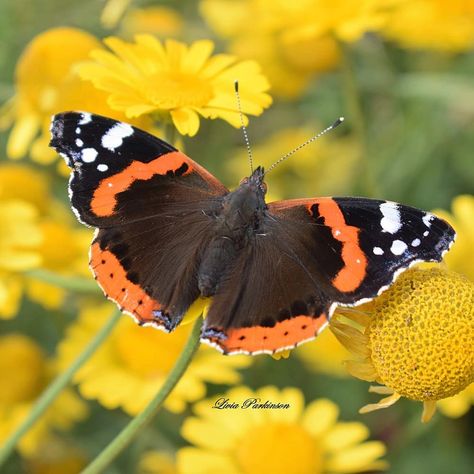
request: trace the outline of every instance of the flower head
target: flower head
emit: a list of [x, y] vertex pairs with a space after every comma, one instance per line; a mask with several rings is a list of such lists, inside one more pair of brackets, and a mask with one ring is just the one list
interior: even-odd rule
[[433, 211], [452, 225], [456, 231], [457, 236], [454, 244], [450, 251], [445, 258], [446, 263], [450, 269], [463, 274], [470, 278], [474, 283], [474, 258], [473, 254], [474, 242], [474, 195], [460, 195], [455, 198], [452, 203], [452, 214], [442, 210]]
[[392, 12], [387, 23], [382, 32], [385, 36], [398, 42], [405, 47], [411, 48], [432, 49], [446, 51], [464, 51], [472, 48], [474, 44], [474, 2], [467, 0], [452, 0], [448, 1], [440, 0], [413, 0], [409, 2], [402, 2]]
[[[196, 473], [223, 472], [230, 474], [255, 474], [270, 472], [275, 474], [310, 473], [350, 473], [382, 469], [387, 465], [379, 458], [385, 453], [385, 446], [379, 441], [365, 441], [370, 433], [364, 424], [356, 422], [337, 422], [339, 408], [332, 402], [326, 399], [315, 400], [305, 407], [302, 392], [295, 388], [286, 388], [281, 391], [269, 385], [254, 392], [243, 386], [230, 390], [221, 397], [231, 403], [238, 403], [241, 407], [232, 409], [218, 409], [212, 408], [219, 397], [197, 403], [194, 407], [195, 417], [188, 418], [183, 424], [182, 436], [195, 446], [179, 449], [177, 457], [179, 471]], [[288, 408], [276, 409], [252, 409], [252, 399], [259, 403], [288, 404]], [[248, 402], [249, 408], [241, 408]]]
[[124, 112], [128, 118], [137, 117], [146, 114], [155, 114], [166, 120], [170, 119], [181, 134], [194, 136], [199, 128], [199, 116], [212, 119], [221, 118], [236, 127], [240, 127], [240, 118], [237, 110], [234, 89], [234, 81], [238, 79], [243, 113], [258, 115], [271, 104], [271, 98], [266, 92], [269, 88], [268, 80], [261, 74], [258, 64], [253, 61], [237, 62], [237, 57], [221, 54], [212, 56], [214, 45], [208, 40], [197, 41], [188, 46], [183, 43], [168, 39], [164, 44], [151, 35], [137, 35], [134, 43], [128, 43], [114, 37], [106, 38], [105, 43], [113, 52], [95, 50], [91, 55], [93, 60], [80, 66], [79, 70], [82, 78], [89, 80], [99, 89], [109, 93], [108, 103], [113, 109]]
[[[42, 350], [32, 339], [20, 334], [12, 333], [0, 337], [0, 351], [2, 355], [0, 359], [0, 378], [2, 382], [0, 386], [0, 442], [6, 438], [23, 420], [30, 410], [34, 401], [54, 375], [53, 363], [47, 360]], [[77, 421], [83, 419], [87, 413], [86, 407], [72, 391], [65, 389], [35, 425], [21, 440], [19, 444], [19, 449], [22, 454], [30, 455], [36, 452], [38, 446], [50, 438], [52, 429], [68, 430]]]
[[[107, 340], [85, 365], [78, 372], [74, 380], [79, 386], [79, 390], [85, 398], [96, 399], [109, 410], [119, 407], [131, 415], [139, 413], [153, 397], [161, 386], [182, 350], [191, 329], [191, 325], [182, 325], [169, 335], [150, 327], [140, 327], [128, 317], [123, 317]], [[204, 396], [206, 389], [205, 382], [220, 383], [234, 383], [239, 381], [240, 377], [236, 369], [247, 366], [252, 362], [247, 356], [224, 358], [211, 348], [201, 347], [192, 362], [186, 373], [166, 400], [165, 407], [174, 412], [184, 411], [187, 402], [194, 401]], [[100, 327], [111, 311], [111, 305], [106, 304], [83, 309], [77, 322], [70, 327], [68, 333], [59, 346], [60, 367], [66, 368]]]
[[361, 411], [365, 412], [391, 405], [402, 396], [415, 400], [423, 401], [425, 409], [422, 420], [427, 422], [435, 411], [436, 401], [452, 396], [461, 391], [474, 380], [474, 296], [474, 284], [461, 275], [441, 268], [415, 269], [404, 273], [390, 289], [369, 305], [370, 317], [359, 312], [352, 318], [349, 312], [347, 316], [361, 325], [362, 330], [335, 315], [330, 325], [341, 341], [350, 351], [359, 356], [359, 360], [348, 362], [348, 368], [352, 375], [364, 380], [380, 382], [386, 387], [373, 387], [371, 391], [391, 395], [377, 404], [364, 407]]

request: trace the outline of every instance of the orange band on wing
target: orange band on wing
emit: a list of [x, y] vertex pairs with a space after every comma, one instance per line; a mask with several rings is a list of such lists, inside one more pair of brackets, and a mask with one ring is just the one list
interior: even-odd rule
[[160, 304], [149, 296], [137, 285], [129, 281], [126, 273], [120, 262], [112, 252], [101, 249], [99, 243], [93, 243], [91, 247], [91, 259], [90, 263], [97, 280], [107, 297], [113, 300], [120, 306], [121, 310], [129, 313], [136, 317], [141, 322], [158, 322], [154, 316], [153, 311], [160, 310]]
[[104, 179], [94, 193], [91, 202], [91, 210], [97, 216], [104, 217], [109, 216], [113, 213], [117, 200], [117, 194], [126, 190], [135, 180], [149, 180], [155, 175], [159, 174], [164, 175], [170, 170], [174, 171], [180, 168], [183, 164], [187, 164], [188, 168], [182, 175], [186, 175], [192, 172], [192, 168], [186, 155], [176, 151], [161, 156], [152, 161], [146, 163], [135, 161], [122, 171], [108, 178]]
[[257, 326], [245, 328], [229, 329], [224, 334], [228, 337], [224, 340], [209, 338], [211, 342], [220, 346], [225, 353], [229, 354], [241, 352], [252, 353], [256, 353], [265, 352], [270, 353], [287, 348], [293, 348], [303, 341], [315, 338], [320, 331], [324, 328], [327, 323], [326, 315], [322, 315], [316, 318], [311, 316], [301, 315], [277, 323], [272, 327]]
[[345, 265], [339, 272], [332, 282], [337, 289], [344, 292], [350, 292], [357, 289], [366, 275], [367, 259], [359, 244], [359, 229], [355, 227], [347, 225], [342, 212], [336, 202], [332, 199], [321, 199], [318, 203], [319, 214], [324, 218], [324, 224], [331, 228], [333, 237], [342, 243], [342, 259]]

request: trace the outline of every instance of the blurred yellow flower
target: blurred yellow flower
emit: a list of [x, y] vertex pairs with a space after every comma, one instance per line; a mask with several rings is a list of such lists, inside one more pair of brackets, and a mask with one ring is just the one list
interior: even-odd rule
[[428, 269], [413, 269], [403, 273], [392, 287], [366, 307], [369, 314], [358, 312], [343, 313], [346, 320], [335, 314], [330, 324], [337, 337], [359, 359], [348, 362], [347, 367], [352, 375], [367, 381], [376, 381], [385, 386], [370, 387], [372, 392], [389, 395], [378, 403], [365, 406], [361, 409], [362, 413], [390, 406], [402, 396], [424, 402], [423, 422], [429, 421], [436, 410], [436, 401], [455, 395], [467, 387], [474, 379], [474, 294], [474, 284], [462, 275], [438, 267]]
[[176, 37], [180, 35], [183, 30], [183, 20], [176, 10], [163, 6], [152, 6], [142, 9], [133, 9], [126, 13], [121, 23], [121, 29], [122, 36], [130, 38], [139, 33], [152, 34], [161, 37]]
[[132, 0], [107, 0], [105, 5], [102, 11], [101, 17], [101, 21], [102, 25], [106, 28], [114, 28], [118, 23], [122, 17], [129, 6]]
[[[198, 474], [224, 473], [229, 474], [251, 474], [270, 473], [274, 474], [327, 473], [352, 473], [385, 469], [387, 464], [379, 458], [385, 454], [385, 445], [378, 441], [366, 441], [370, 432], [364, 424], [357, 422], [338, 422], [338, 406], [326, 399], [314, 400], [306, 408], [301, 390], [294, 388], [286, 388], [281, 391], [272, 386], [263, 387], [255, 392], [244, 386], [232, 389], [223, 395], [199, 402], [194, 407], [195, 416], [185, 420], [181, 435], [195, 447], [184, 447], [177, 452], [178, 472]], [[242, 408], [247, 400], [255, 400], [259, 403], [288, 404], [289, 408], [275, 409]], [[239, 408], [215, 409], [216, 400], [240, 404]]]
[[[30, 410], [34, 401], [45, 387], [54, 374], [53, 367], [53, 362], [47, 360], [40, 347], [31, 339], [24, 335], [12, 333], [0, 337], [0, 378], [1, 382], [0, 387], [0, 442], [6, 438], [23, 420]], [[86, 417], [87, 413], [87, 407], [70, 389], [66, 388], [27, 434], [21, 438], [18, 448], [23, 455], [31, 455], [37, 450], [38, 446], [50, 438], [53, 430], [69, 430], [74, 423]]]
[[366, 32], [380, 29], [386, 20], [390, 5], [399, 0], [301, 0], [297, 2], [290, 2], [267, 0], [201, 0], [200, 5], [200, 12], [212, 29], [221, 36], [230, 40], [230, 50], [240, 56], [258, 60], [262, 65], [272, 84], [272, 91], [283, 97], [292, 98], [300, 94], [315, 75], [334, 69], [339, 64], [340, 53], [336, 38], [346, 41], [356, 41]]
[[178, 472], [175, 461], [171, 455], [165, 452], [159, 451], [149, 451], [144, 454], [140, 460], [139, 465], [137, 471], [138, 474], [178, 474]]
[[[108, 339], [93, 356], [78, 372], [74, 380], [79, 386], [80, 393], [87, 399], [96, 399], [109, 410], [120, 407], [130, 415], [135, 415], [141, 411], [157, 392], [165, 380], [184, 346], [191, 329], [190, 325], [181, 326], [170, 335], [153, 328], [139, 326], [129, 318], [124, 316]], [[206, 391], [205, 383], [236, 383], [241, 379], [237, 369], [249, 366], [252, 360], [244, 356], [224, 358], [213, 349], [202, 346], [199, 350], [185, 374], [163, 405], [172, 412], [182, 412], [188, 403], [202, 398]], [[59, 355], [62, 368], [66, 368], [98, 330], [110, 314], [113, 306], [107, 304], [82, 309], [78, 320], [69, 329], [65, 338], [59, 346]]]
[[6, 112], [14, 123], [7, 144], [7, 155], [14, 159], [20, 158], [30, 152], [32, 158], [43, 164], [52, 163], [58, 155], [48, 146], [50, 137], [49, 128], [51, 115], [66, 110], [86, 110], [123, 120], [123, 115], [110, 109], [106, 103], [106, 95], [78, 77], [75, 69], [77, 63], [87, 58], [90, 51], [100, 47], [100, 43], [91, 35], [78, 29], [70, 28], [55, 28], [37, 35], [21, 54], [16, 67], [16, 93]]
[[39, 248], [43, 238], [39, 225], [39, 217], [37, 209], [27, 202], [15, 199], [0, 200], [0, 219], [2, 223], [0, 231], [0, 318], [12, 318], [17, 313], [22, 294], [23, 283], [19, 273], [39, 267], [42, 260]]
[[240, 127], [240, 119], [237, 111], [234, 89], [234, 81], [238, 79], [243, 113], [258, 115], [271, 104], [271, 98], [266, 92], [270, 87], [255, 61], [237, 62], [237, 57], [221, 54], [211, 56], [215, 45], [209, 40], [196, 41], [189, 46], [173, 40], [167, 40], [164, 45], [152, 35], [137, 35], [134, 43], [127, 43], [115, 37], [108, 38], [104, 42], [113, 52], [96, 50], [91, 53], [92, 61], [83, 64], [79, 67], [80, 77], [92, 81], [95, 87], [110, 94], [108, 102], [112, 108], [122, 111], [130, 118], [153, 113], [156, 117], [165, 121], [170, 120], [181, 134], [194, 136], [199, 128], [200, 116], [211, 119], [220, 118], [236, 127]]
[[21, 297], [25, 288], [29, 297], [50, 309], [59, 307], [63, 301], [66, 294], [64, 290], [55, 286], [45, 283], [24, 273], [30, 270], [41, 267], [59, 274], [68, 275], [76, 274], [91, 277], [86, 258], [92, 236], [91, 231], [81, 228], [74, 228], [75, 222], [69, 210], [61, 203], [52, 198], [48, 188], [49, 180], [45, 174], [30, 167], [10, 164], [0, 165], [0, 216], [2, 223], [0, 234], [0, 318], [10, 318], [16, 314]]
[[[356, 176], [360, 155], [360, 146], [355, 138], [349, 137], [333, 137], [328, 136], [298, 151], [296, 155], [278, 165], [268, 176], [267, 180], [269, 196], [266, 200], [314, 196], [343, 194], [350, 188]], [[318, 124], [283, 129], [269, 135], [264, 142], [253, 147], [253, 153], [257, 162], [267, 168], [280, 157], [304, 142], [324, 127]], [[240, 146], [237, 152], [226, 161], [226, 165], [231, 175], [243, 176], [248, 174], [248, 161], [245, 150]]]
[[458, 394], [439, 401], [437, 405], [440, 412], [447, 416], [454, 418], [460, 417], [469, 411], [469, 410], [474, 404], [474, 383], [471, 383], [467, 388]]
[[452, 203], [452, 212], [451, 214], [443, 210], [435, 210], [434, 212], [452, 225], [456, 231], [457, 235], [454, 245], [445, 257], [445, 261], [450, 269], [463, 274], [469, 277], [474, 283], [474, 196], [470, 195], [462, 195], [455, 198]]
[[474, 2], [470, 0], [414, 0], [401, 3], [392, 13], [389, 20], [382, 32], [387, 38], [395, 40], [405, 47], [423, 49], [432, 49], [446, 51], [464, 51], [472, 49], [474, 45]]

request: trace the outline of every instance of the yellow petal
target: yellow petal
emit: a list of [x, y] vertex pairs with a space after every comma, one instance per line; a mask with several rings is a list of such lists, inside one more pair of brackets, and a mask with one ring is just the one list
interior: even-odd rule
[[319, 399], [314, 401], [308, 405], [303, 416], [302, 424], [307, 431], [317, 437], [323, 436], [337, 421], [339, 410], [336, 404], [327, 399]]
[[[179, 450], [177, 454], [177, 464], [179, 472], [185, 473], [202, 474], [242, 474], [240, 470], [234, 465], [229, 455], [217, 453], [189, 447], [186, 447]], [[218, 444], [219, 437], [214, 442]]]
[[371, 412], [377, 410], [389, 407], [398, 401], [400, 397], [400, 395], [396, 393], [394, 393], [394, 394], [388, 397], [384, 398], [377, 403], [375, 404], [370, 404], [366, 405], [359, 410], [359, 413], [363, 414]]
[[423, 406], [423, 411], [421, 419], [422, 422], [425, 423], [429, 422], [435, 413], [436, 411], [436, 401], [424, 401]]
[[385, 454], [386, 450], [384, 444], [378, 441], [370, 441], [352, 448], [346, 449], [336, 454], [327, 461], [326, 467], [327, 471], [337, 473], [354, 473], [369, 470], [372, 463]]
[[25, 115], [17, 120], [9, 136], [7, 146], [7, 155], [13, 159], [19, 159], [25, 155], [33, 139], [37, 133], [40, 127], [40, 119], [35, 115]]
[[194, 136], [197, 132], [199, 128], [199, 117], [197, 113], [191, 109], [187, 108], [182, 108], [175, 110], [171, 111], [171, 115], [173, 122], [180, 134], [185, 135]]
[[330, 452], [334, 452], [344, 450], [367, 439], [369, 435], [369, 430], [364, 424], [357, 422], [339, 422], [326, 433], [322, 439], [325, 448]]

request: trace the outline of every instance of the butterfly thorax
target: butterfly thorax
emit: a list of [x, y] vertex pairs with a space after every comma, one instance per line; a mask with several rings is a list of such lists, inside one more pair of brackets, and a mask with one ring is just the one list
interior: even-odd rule
[[239, 254], [260, 231], [266, 210], [265, 195], [266, 189], [262, 180], [263, 176], [263, 168], [257, 168], [251, 176], [243, 180], [235, 191], [229, 193], [223, 198], [221, 211], [215, 215], [214, 232], [214, 237], [204, 251], [198, 273], [198, 285], [203, 296], [211, 296], [215, 294], [220, 282], [227, 274], [227, 269], [231, 268], [233, 263]]

